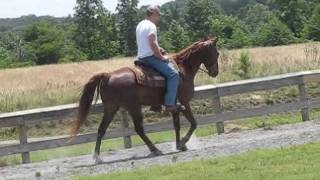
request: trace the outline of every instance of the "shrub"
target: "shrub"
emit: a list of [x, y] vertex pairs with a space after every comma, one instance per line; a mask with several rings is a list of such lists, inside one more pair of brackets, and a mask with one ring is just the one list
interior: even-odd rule
[[212, 34], [219, 37], [219, 44], [224, 47], [229, 48], [238, 48], [249, 45], [249, 39], [246, 34], [247, 31], [244, 24], [239, 20], [235, 17], [222, 15], [219, 15], [212, 18], [211, 23], [211, 28]]
[[259, 45], [266, 46], [272, 46], [288, 44], [294, 42], [295, 40], [294, 36], [290, 29], [277, 18], [272, 18], [272, 19], [262, 26], [259, 32], [258, 41]]
[[249, 53], [245, 51], [242, 51], [240, 54], [238, 69], [236, 70], [236, 74], [242, 78], [245, 79], [250, 78], [250, 71], [252, 67], [252, 63], [249, 56]]

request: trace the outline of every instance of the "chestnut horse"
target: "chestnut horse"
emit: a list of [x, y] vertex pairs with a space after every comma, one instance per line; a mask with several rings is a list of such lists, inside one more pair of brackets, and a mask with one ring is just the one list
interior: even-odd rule
[[[155, 106], [161, 106], [164, 102], [164, 96], [166, 89], [165, 87], [147, 87], [137, 84], [135, 75], [130, 68], [125, 67], [109, 73], [102, 73], [94, 75], [85, 85], [80, 99], [78, 115], [73, 128], [73, 136], [79, 132], [80, 127], [87, 118], [88, 113], [94, 97], [95, 91], [100, 94], [104, 107], [104, 115], [102, 121], [99, 125], [94, 156], [96, 162], [102, 162], [99, 156], [100, 150], [101, 140], [114, 116], [121, 106], [128, 111], [133, 120], [135, 130], [148, 147], [152, 155], [158, 155], [162, 154], [145, 134], [143, 124], [142, 105]], [[218, 75], [218, 58], [219, 54], [216, 46], [217, 38], [213, 38], [205, 41], [198, 41], [171, 57], [175, 61], [179, 68], [180, 74], [182, 80], [179, 86], [177, 98], [181, 104], [185, 106], [185, 110], [182, 112], [191, 125], [190, 129], [184, 137], [180, 140], [180, 125], [179, 112], [173, 113], [172, 114], [176, 137], [176, 150], [187, 151], [186, 144], [197, 126], [196, 121], [191, 111], [190, 102], [194, 94], [194, 78], [202, 63], [206, 68], [209, 76], [214, 77]]]

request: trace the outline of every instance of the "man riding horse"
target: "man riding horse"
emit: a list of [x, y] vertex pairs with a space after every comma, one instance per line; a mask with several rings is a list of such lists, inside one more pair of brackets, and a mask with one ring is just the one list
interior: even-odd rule
[[181, 111], [185, 109], [185, 107], [181, 105], [176, 103], [177, 92], [179, 84], [179, 72], [175, 69], [175, 65], [166, 57], [161, 53], [161, 49], [158, 44], [157, 31], [156, 25], [158, 25], [160, 21], [160, 17], [161, 15], [159, 6], [153, 6], [155, 5], [147, 7], [147, 14], [146, 18], [139, 23], [136, 28], [136, 39], [138, 48], [138, 52], [137, 56], [139, 60], [148, 66], [151, 67], [163, 75], [166, 79], [167, 90], [164, 98], [164, 104], [166, 108], [166, 111], [173, 112]]
[[[87, 119], [94, 96], [96, 91], [99, 98], [100, 95], [104, 108], [104, 114], [98, 130], [94, 156], [97, 163], [102, 162], [100, 156], [100, 151], [101, 141], [105, 134], [107, 129], [120, 107], [128, 111], [132, 119], [135, 130], [150, 150], [151, 156], [158, 155], [163, 154], [152, 142], [146, 134], [143, 125], [143, 121], [142, 106], [157, 106], [166, 105], [166, 110], [170, 111], [172, 116], [176, 137], [176, 149], [183, 151], [187, 150], [186, 145], [198, 125], [191, 110], [190, 102], [194, 94], [194, 79], [202, 64], [205, 66], [207, 74], [212, 77], [217, 76], [219, 72], [218, 61], [219, 54], [216, 46], [218, 39], [216, 38], [195, 42], [172, 56], [172, 60], [178, 67], [181, 78], [181, 82], [179, 85], [179, 76], [177, 71], [173, 68], [173, 64], [165, 57], [161, 54], [157, 39], [157, 33], [155, 24], [159, 23], [160, 17], [159, 6], [150, 6], [147, 11], [147, 18], [140, 22], [137, 28], [138, 54], [139, 60], [157, 70], [165, 76], [167, 82], [162, 84], [152, 81], [144, 85], [145, 79], [150, 80], [156, 79], [140, 67], [125, 67], [109, 72], [98, 73], [91, 77], [89, 81], [84, 86], [79, 103], [79, 109], [75, 123], [73, 124], [72, 135], [78, 134], [81, 126]], [[180, 113], [182, 113], [190, 123], [190, 128], [184, 137], [180, 138]], [[176, 105], [176, 98], [182, 105]]]

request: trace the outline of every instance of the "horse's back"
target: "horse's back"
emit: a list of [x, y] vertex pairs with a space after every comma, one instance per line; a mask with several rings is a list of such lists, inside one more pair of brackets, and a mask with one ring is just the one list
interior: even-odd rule
[[146, 105], [149, 105], [162, 103], [163, 97], [165, 90], [164, 88], [154, 88], [142, 86], [137, 83], [136, 76], [134, 72], [128, 67], [124, 67], [109, 73], [110, 75], [108, 83], [103, 86], [101, 90], [101, 96], [103, 101], [112, 101], [115, 103], [121, 104], [125, 103], [126, 104], [130, 103], [134, 104], [134, 103]]
[[136, 84], [135, 76], [133, 72], [131, 71], [129, 67], [123, 67], [125, 68], [121, 68], [110, 73], [109, 85], [107, 86], [112, 87], [122, 87], [132, 86]]

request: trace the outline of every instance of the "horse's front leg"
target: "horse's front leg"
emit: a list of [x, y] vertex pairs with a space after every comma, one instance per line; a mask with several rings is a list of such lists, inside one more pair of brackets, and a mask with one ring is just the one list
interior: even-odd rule
[[191, 110], [190, 104], [188, 103], [184, 104], [184, 105], [186, 109], [183, 112], [183, 113], [186, 118], [190, 123], [191, 125], [189, 130], [186, 135], [182, 138], [181, 142], [180, 142], [182, 147], [186, 149], [184, 150], [187, 150], [186, 145], [186, 144], [190, 139], [190, 138], [197, 127], [197, 123], [195, 119]]
[[176, 139], [176, 149], [179, 150], [184, 151], [186, 150], [185, 145], [182, 145], [180, 139], [180, 121], [179, 112], [175, 113], [172, 113], [174, 127], [175, 131]]

